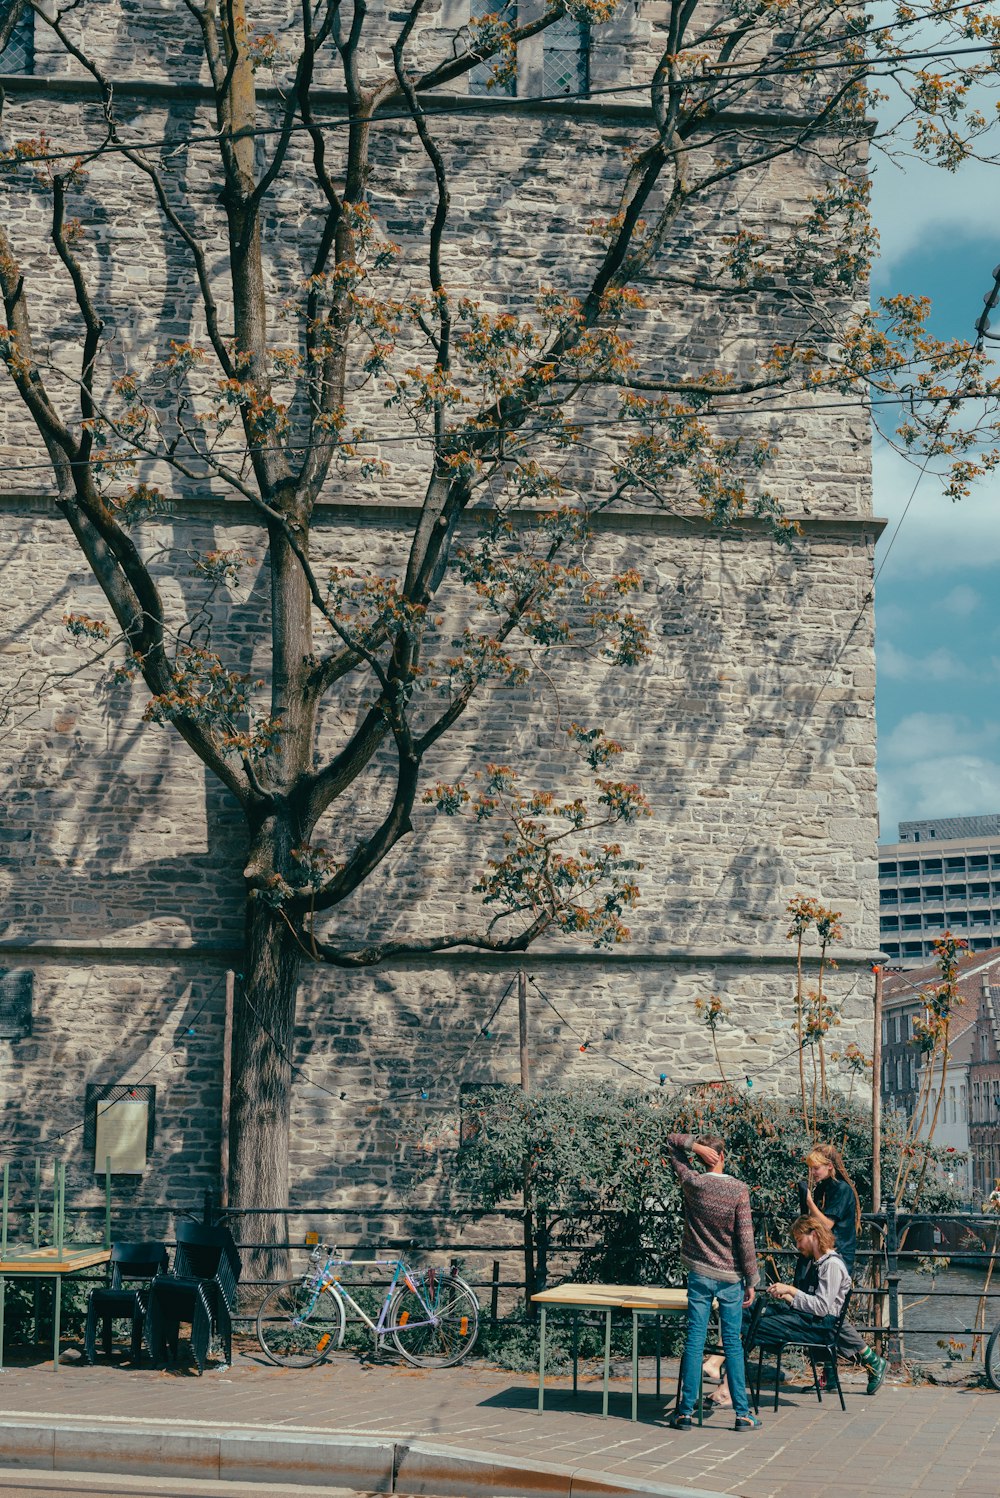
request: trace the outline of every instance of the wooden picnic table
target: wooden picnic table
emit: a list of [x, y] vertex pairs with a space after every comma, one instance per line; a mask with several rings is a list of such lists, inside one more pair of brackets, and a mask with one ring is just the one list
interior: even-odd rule
[[[611, 1329], [613, 1311], [630, 1311], [632, 1321], [632, 1421], [638, 1419], [638, 1319], [644, 1315], [656, 1315], [658, 1333], [661, 1316], [687, 1316], [687, 1291], [679, 1288], [659, 1288], [637, 1285], [606, 1285], [568, 1282], [533, 1295], [532, 1300], [540, 1309], [539, 1372], [538, 1414], [543, 1412], [547, 1316], [549, 1308], [569, 1311], [573, 1318], [573, 1394], [577, 1393], [578, 1365], [578, 1316], [581, 1311], [604, 1311], [605, 1326], [602, 1417], [608, 1416]], [[656, 1394], [660, 1395], [660, 1348], [658, 1339], [656, 1367]]]

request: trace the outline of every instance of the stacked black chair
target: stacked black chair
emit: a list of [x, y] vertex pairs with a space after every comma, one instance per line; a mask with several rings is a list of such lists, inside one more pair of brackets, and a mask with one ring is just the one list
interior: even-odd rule
[[237, 1288], [242, 1269], [239, 1253], [227, 1226], [210, 1227], [192, 1223], [180, 1223], [177, 1228], [177, 1247], [171, 1272], [156, 1275], [151, 1284], [145, 1326], [145, 1341], [154, 1362], [162, 1362], [168, 1354], [176, 1361], [180, 1322], [191, 1323], [191, 1349], [199, 1374], [203, 1372], [214, 1332], [222, 1341], [226, 1362], [232, 1362], [232, 1316], [236, 1308]]
[[154, 1277], [166, 1270], [168, 1261], [165, 1244], [159, 1241], [135, 1243], [115, 1243], [112, 1248], [107, 1285], [91, 1290], [88, 1300], [84, 1342], [85, 1360], [92, 1365], [95, 1361], [98, 1322], [103, 1322], [103, 1348], [105, 1356], [110, 1358], [112, 1350], [112, 1324], [115, 1319], [128, 1319], [131, 1324], [130, 1356], [133, 1362], [141, 1357], [144, 1324], [149, 1297], [150, 1284]]
[[755, 1325], [751, 1324], [746, 1339], [748, 1361], [754, 1347], [759, 1350], [754, 1388], [754, 1406], [759, 1411], [764, 1351], [772, 1350], [775, 1355], [774, 1410], [778, 1409], [778, 1395], [781, 1373], [782, 1354], [785, 1347], [791, 1346], [804, 1349], [810, 1360], [817, 1399], [822, 1403], [822, 1388], [817, 1364], [818, 1360], [825, 1362], [830, 1371], [830, 1383], [838, 1395], [842, 1410], [847, 1410], [837, 1368], [837, 1346], [853, 1291], [849, 1291], [837, 1317], [825, 1327], [817, 1327], [808, 1340], [797, 1338], [785, 1339], [768, 1334], [767, 1315], [761, 1315]]

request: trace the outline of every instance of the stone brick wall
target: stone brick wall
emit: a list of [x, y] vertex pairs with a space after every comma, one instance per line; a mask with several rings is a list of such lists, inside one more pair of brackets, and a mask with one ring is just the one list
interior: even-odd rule
[[[430, 778], [450, 779], [493, 757], [528, 762], [540, 785], [565, 786], [559, 722], [600, 722], [626, 745], [626, 772], [642, 782], [655, 815], [628, 835], [643, 892], [630, 946], [610, 954], [552, 945], [530, 956], [529, 969], [572, 1027], [593, 1040], [585, 1054], [536, 995], [531, 1004], [532, 1057], [538, 1085], [569, 1085], [582, 1078], [690, 1082], [711, 1077], [715, 1062], [693, 1000], [718, 991], [733, 1010], [719, 1041], [726, 1073], [775, 1091], [794, 1085], [793, 964], [782, 913], [791, 894], [812, 893], [845, 913], [845, 958], [828, 987], [844, 1013], [844, 1037], [867, 1043], [868, 955], [876, 948], [874, 682], [869, 590], [876, 525], [871, 519], [866, 425], [854, 408], [800, 396], [794, 414], [754, 421], [782, 438], [782, 464], [768, 481], [802, 523], [802, 537], [785, 553], [752, 524], [719, 536], [687, 514], [613, 513], [602, 520], [589, 558], [596, 571], [635, 564], [645, 577], [639, 607], [652, 628], [653, 658], [638, 674], [593, 667], [561, 680], [487, 698], [427, 765]], [[157, 1135], [148, 1175], [115, 1191], [134, 1206], [195, 1204], [218, 1180], [224, 969], [240, 960], [243, 832], [237, 808], [168, 729], [142, 725], [143, 692], [109, 685], [65, 635], [63, 614], [108, 612], [45, 488], [42, 452], [5, 383], [0, 509], [5, 611], [0, 660], [4, 697], [1, 966], [35, 973], [33, 1035], [0, 1045], [3, 1149], [67, 1153], [74, 1191], [99, 1195], [81, 1142], [84, 1084], [147, 1080], [157, 1087]], [[514, 964], [461, 954], [352, 974], [309, 967], [303, 977], [294, 1060], [293, 1200], [445, 1206], [462, 1082], [517, 1078], [516, 1012], [509, 998], [487, 1043], [477, 1031], [515, 973]], [[439, 125], [455, 168], [450, 283], [520, 312], [542, 281], [581, 275], [600, 253], [585, 224], [613, 206], [612, 175], [642, 113], [619, 102], [528, 114], [519, 106], [484, 125], [464, 116]], [[89, 258], [113, 335], [113, 375], [201, 329], [184, 257], [166, 243], [149, 189], [120, 157], [101, 161], [83, 195]], [[261, 537], [243, 503], [151, 473], [171, 485], [173, 513], [135, 532], [164, 585], [176, 623], [207, 607], [214, 635], [246, 670], [262, 667], [255, 635], [268, 618], [267, 580], [259, 565], [210, 600], [177, 559], [214, 546], [261, 556]], [[336, 934], [431, 932], [476, 909], [469, 889], [489, 847], [461, 825], [420, 814], [411, 840], [336, 918]], [[795, 321], [784, 300], [748, 293], [726, 305], [677, 281], [675, 264], [648, 280], [649, 311], [639, 335], [652, 369], [744, 364]], [[387, 478], [332, 477], [314, 528], [316, 563], [386, 565], [401, 555], [422, 487], [419, 443], [386, 442]], [[684, 270], [696, 269], [734, 226], [781, 225], [792, 236], [824, 174], [818, 155], [773, 164], [689, 227]], [[24, 257], [43, 360], [65, 372], [59, 395], [71, 399], [78, 355], [65, 278], [47, 249], [39, 206], [30, 194], [12, 195], [5, 218]], [[407, 245], [422, 241], [427, 170], [401, 129], [381, 134], [371, 198], [387, 234]], [[75, 84], [44, 92], [29, 81], [12, 88], [4, 119], [10, 133], [85, 142], [101, 128], [94, 94]], [[270, 234], [275, 295], [299, 275], [314, 222], [298, 147], [275, 198]], [[112, 0], [88, 7], [88, 28], [118, 69], [131, 74], [164, 24], [161, 12]], [[207, 105], [189, 91], [121, 93], [129, 125], [158, 139], [207, 127]], [[169, 160], [193, 219], [219, 221], [207, 146], [194, 145]], [[600, 61], [608, 87], [622, 81], [656, 11], [618, 24]], [[351, 828], [376, 814], [377, 777], [349, 809]], [[356, 393], [358, 419], [386, 421], [371, 392]], [[353, 712], [349, 700], [328, 715], [329, 743]], [[43, 73], [79, 75], [42, 47]], [[579, 161], [588, 162], [586, 201], [580, 202]]]

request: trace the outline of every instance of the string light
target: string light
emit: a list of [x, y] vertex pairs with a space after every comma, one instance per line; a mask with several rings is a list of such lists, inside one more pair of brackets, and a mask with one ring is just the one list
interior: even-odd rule
[[[174, 1054], [182, 1042], [178, 1041], [149, 1066], [132, 1084], [126, 1084], [129, 1088], [128, 1097], [138, 1097], [137, 1088], [170, 1057], [177, 1062], [182, 1060]], [[216, 983], [209, 991], [193, 1017], [196, 1023], [219, 992], [220, 983]], [[89, 1120], [85, 1119], [54, 1135], [50, 1142], [54, 1144], [78, 1131], [85, 1129]], [[127, 1097], [123, 1092], [122, 1098], [112, 1099], [108, 1105], [109, 1109]], [[194, 1033], [193, 1028], [187, 1033]]]

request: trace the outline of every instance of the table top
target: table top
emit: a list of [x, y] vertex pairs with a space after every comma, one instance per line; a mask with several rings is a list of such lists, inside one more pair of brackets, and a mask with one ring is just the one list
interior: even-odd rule
[[682, 1288], [661, 1288], [639, 1285], [605, 1285], [567, 1282], [552, 1289], [540, 1292], [532, 1296], [533, 1303], [549, 1306], [591, 1307], [629, 1309], [670, 1312], [687, 1310], [687, 1291]]
[[59, 1250], [55, 1246], [37, 1247], [8, 1244], [5, 1257], [0, 1258], [0, 1275], [65, 1275], [96, 1265], [108, 1262], [111, 1256], [110, 1248], [100, 1245], [66, 1244]]

